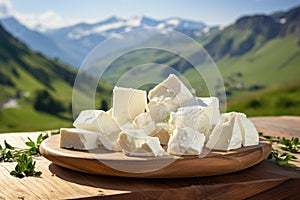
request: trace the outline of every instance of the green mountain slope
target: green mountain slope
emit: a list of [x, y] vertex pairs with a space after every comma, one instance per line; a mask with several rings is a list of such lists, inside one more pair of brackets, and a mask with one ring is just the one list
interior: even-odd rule
[[[68, 126], [71, 126], [72, 122], [71, 108], [72, 98], [73, 83], [76, 77], [76, 71], [68, 66], [57, 61], [45, 58], [43, 55], [32, 51], [9, 34], [0, 26], [0, 88], [0, 132], [23, 131], [29, 131], [51, 129]], [[103, 99], [110, 105], [110, 87], [105, 85], [101, 89], [102, 93], [97, 93], [96, 98], [96, 102], [100, 108], [100, 103]], [[45, 103], [50, 109], [44, 111], [36, 108], [35, 102], [39, 102], [36, 95], [43, 92], [49, 93], [48, 97], [44, 98]], [[61, 106], [63, 108], [58, 112], [53, 112], [56, 110], [51, 105]], [[79, 91], [82, 95], [82, 99], [86, 98], [84, 91]], [[17, 104], [8, 106], [9, 102], [17, 101]], [[53, 101], [49, 103], [49, 98]]]
[[248, 116], [281, 115], [299, 115], [300, 109], [300, 81], [290, 84], [283, 85], [271, 87], [270, 89], [260, 91], [256, 93], [251, 93], [235, 99], [229, 102], [227, 106], [227, 111], [238, 111], [246, 113]]

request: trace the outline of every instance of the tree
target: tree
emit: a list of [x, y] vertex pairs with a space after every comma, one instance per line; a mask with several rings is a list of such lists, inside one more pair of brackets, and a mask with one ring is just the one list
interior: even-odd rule
[[106, 101], [106, 100], [103, 99], [101, 102], [101, 106], [100, 109], [104, 111], [106, 111], [110, 108], [108, 108], [108, 105]]
[[36, 92], [36, 95], [34, 101], [34, 107], [36, 110], [46, 112], [52, 114], [57, 114], [66, 110], [63, 105], [63, 103], [57, 100], [46, 90], [40, 90]]

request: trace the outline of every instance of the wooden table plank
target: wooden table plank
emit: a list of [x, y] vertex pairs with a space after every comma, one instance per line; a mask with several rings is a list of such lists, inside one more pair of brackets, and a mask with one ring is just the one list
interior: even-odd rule
[[[9, 173], [17, 163], [0, 163], [0, 199], [77, 199], [82, 198], [93, 199], [101, 197], [104, 199], [108, 198], [113, 199], [183, 199], [189, 198], [200, 199], [231, 199], [235, 197], [255, 199], [260, 199], [266, 197], [273, 199], [292, 198], [299, 194], [300, 184], [300, 171], [290, 168], [278, 166], [275, 162], [266, 160], [259, 164], [251, 168], [234, 173], [216, 176], [197, 178], [167, 179], [143, 179], [123, 178], [91, 175], [77, 172], [57, 166], [42, 157], [36, 157], [36, 169], [43, 171], [42, 178], [28, 177], [20, 179], [10, 176]], [[273, 133], [282, 136], [300, 136], [300, 117], [280, 117], [268, 118], [252, 118], [259, 131], [264, 130], [265, 134]], [[35, 133], [24, 133], [0, 134], [0, 143], [2, 144], [4, 139], [14, 146], [21, 147], [27, 139], [27, 135], [34, 140], [41, 132]], [[275, 121], [276, 128], [272, 125]]]
[[287, 137], [289, 138], [294, 137], [300, 137], [300, 117], [298, 116], [281, 116], [277, 117], [272, 116], [268, 117], [254, 117], [250, 118], [251, 120], [255, 125], [258, 130], [259, 131], [264, 133], [265, 134], [274, 136]]

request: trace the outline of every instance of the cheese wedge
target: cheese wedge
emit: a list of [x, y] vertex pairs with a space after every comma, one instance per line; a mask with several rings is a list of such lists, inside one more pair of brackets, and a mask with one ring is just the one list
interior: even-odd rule
[[219, 102], [218, 98], [214, 97], [201, 98], [199, 97], [194, 97], [182, 105], [182, 107], [196, 106], [199, 106], [205, 108], [206, 108], [206, 115], [208, 115], [210, 121], [209, 122], [209, 129], [212, 130], [219, 120], [220, 119], [220, 115]]
[[151, 90], [150, 91], [148, 95], [149, 100], [153, 99], [155, 97], [170, 97], [176, 99], [179, 104], [180, 105], [191, 99], [193, 96], [191, 92], [189, 90], [181, 81], [178, 77], [173, 74], [170, 74], [165, 80], [156, 86]]
[[192, 106], [188, 107], [183, 107], [179, 108], [177, 112], [171, 112], [170, 115], [169, 124], [174, 127], [182, 127], [180, 128], [189, 127], [198, 131], [198, 132], [203, 134], [208, 137], [211, 132], [210, 130], [211, 124], [210, 125], [211, 119], [211, 115], [210, 111], [207, 107], [197, 106]]
[[176, 99], [169, 97], [156, 97], [152, 98], [147, 106], [147, 110], [150, 114], [151, 118], [153, 119], [155, 123], [160, 123], [169, 115], [171, 111], [177, 111], [180, 105], [177, 101]]
[[247, 146], [258, 145], [259, 143], [259, 135], [257, 130], [254, 125], [250, 120], [245, 117], [247, 116], [239, 116], [238, 120], [241, 131], [243, 142], [242, 140], [242, 144], [243, 146]]
[[122, 132], [120, 134], [117, 143], [118, 145], [126, 155], [133, 156], [163, 156], [164, 150], [160, 145], [158, 137], [142, 136], [144, 133], [139, 130], [132, 130], [134, 131]]
[[192, 93], [189, 90], [180, 80], [178, 77], [173, 74], [170, 74], [167, 79], [166, 79], [151, 90], [150, 91], [148, 95], [149, 103], [147, 107], [147, 110], [150, 114], [153, 120], [157, 123], [161, 123], [166, 116], [172, 111], [176, 111], [181, 105], [189, 100], [193, 97]]
[[197, 155], [201, 154], [204, 144], [205, 140], [205, 136], [197, 131], [191, 128], [187, 127], [183, 128], [177, 127], [173, 132], [173, 133], [169, 140], [167, 152], [171, 154], [178, 155]]
[[115, 121], [109, 113], [101, 110], [83, 110], [73, 124], [75, 127], [81, 129], [86, 130], [97, 131], [99, 135], [99, 138], [103, 145], [106, 149], [116, 151], [120, 151], [120, 149], [115, 144], [119, 134], [121, 131], [119, 127]]
[[151, 117], [149, 113], [140, 113], [133, 121], [133, 125], [135, 129], [142, 129], [145, 133], [147, 135], [152, 135], [152, 134], [156, 129], [156, 125], [152, 118]]
[[81, 129], [93, 131], [100, 131], [99, 123], [100, 121], [100, 115], [105, 111], [99, 110], [83, 110], [76, 119], [73, 124], [73, 126], [79, 129]]
[[220, 120], [215, 127], [209, 137], [206, 147], [211, 149], [227, 151], [240, 148], [243, 140], [241, 130], [239, 125], [238, 118], [243, 114], [234, 113], [236, 112], [232, 112], [230, 113], [226, 113], [221, 115], [221, 119]]
[[158, 137], [160, 142], [160, 144], [165, 145], [167, 145], [170, 137], [171, 132], [170, 129], [170, 125], [166, 123], [157, 123], [156, 125], [156, 129], [152, 134], [151, 136], [156, 137]]
[[145, 112], [147, 104], [147, 102], [146, 91], [139, 90], [130, 88], [114, 87], [113, 92], [113, 103], [112, 114], [117, 123], [120, 127], [124, 125], [129, 122], [132, 122], [135, 117], [141, 113]]
[[94, 149], [99, 147], [99, 137], [98, 139], [99, 134], [97, 132], [72, 128], [61, 128], [60, 131], [60, 147], [81, 150], [89, 150]]

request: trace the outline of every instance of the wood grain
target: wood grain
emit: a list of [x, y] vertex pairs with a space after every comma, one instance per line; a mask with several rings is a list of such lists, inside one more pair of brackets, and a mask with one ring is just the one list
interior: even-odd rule
[[262, 132], [265, 134], [274, 136], [287, 137], [289, 138], [294, 137], [300, 137], [300, 117], [298, 116], [270, 116], [268, 117], [252, 117], [250, 118], [251, 120], [255, 125], [258, 131]]
[[[300, 188], [300, 170], [291, 168], [278, 166], [274, 161], [269, 160], [265, 160], [254, 166], [240, 171], [227, 174], [205, 177], [169, 179], [164, 179], [124, 178], [89, 174], [71, 170], [54, 164], [43, 157], [36, 157], [36, 168], [43, 172], [41, 178], [28, 177], [21, 179], [10, 176], [9, 172], [14, 169], [16, 163], [0, 163], [0, 199], [104, 199], [209, 199], [298, 199]], [[263, 127], [267, 135], [275, 131], [283, 136], [288, 137], [295, 136], [300, 137], [300, 117], [271, 117], [252, 118], [257, 128]], [[25, 147], [24, 143], [28, 137], [35, 139], [41, 132], [33, 133], [20, 133], [0, 134], [0, 143], [6, 140], [12, 145], [20, 147]], [[300, 167], [299, 161], [296, 165]], [[262, 122], [257, 125], [258, 121]], [[297, 156], [300, 159], [299, 153]]]
[[45, 140], [42, 144], [40, 150], [43, 156], [55, 164], [74, 170], [92, 174], [116, 176], [142, 178], [171, 178], [194, 177], [217, 175], [238, 171], [252, 166], [264, 160], [271, 151], [271, 145], [265, 141], [261, 141], [259, 145], [248, 147], [244, 147], [239, 149], [226, 152], [220, 151], [211, 151], [206, 157], [200, 158], [197, 156], [180, 156], [165, 155], [162, 157], [130, 157], [121, 152], [113, 152], [105, 150], [103, 147], [92, 151], [79, 151], [61, 148], [59, 145], [59, 135], [56, 135]]

